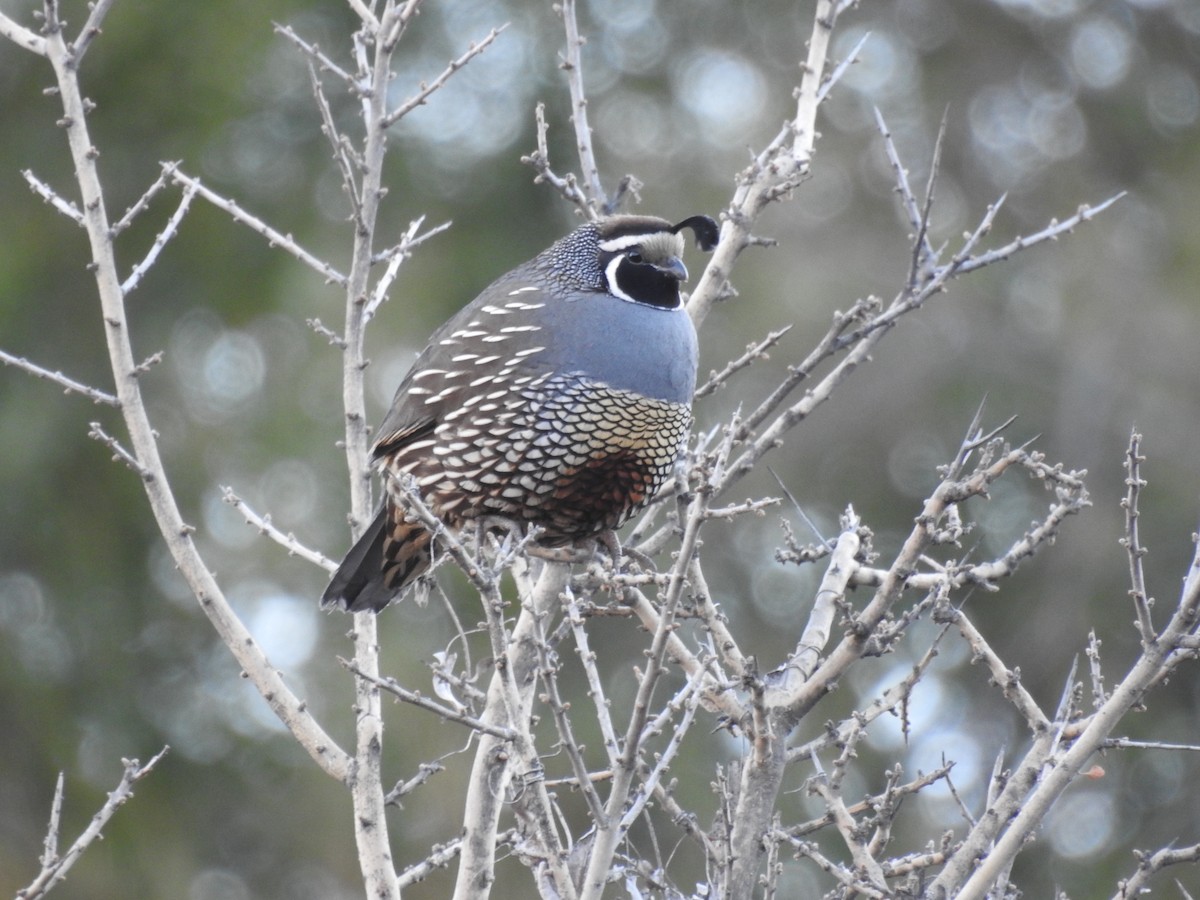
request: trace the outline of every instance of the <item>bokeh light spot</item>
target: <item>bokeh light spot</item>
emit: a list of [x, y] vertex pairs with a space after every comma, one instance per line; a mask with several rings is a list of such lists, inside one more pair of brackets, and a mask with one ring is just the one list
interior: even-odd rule
[[1080, 80], [1087, 86], [1094, 89], [1105, 89], [1113, 87], [1125, 78], [1130, 68], [1132, 49], [1132, 41], [1127, 32], [1111, 20], [1098, 18], [1085, 21], [1075, 27], [1071, 36], [1069, 49], [1071, 64]]
[[1098, 791], [1082, 791], [1067, 794], [1050, 813], [1047, 830], [1051, 843], [1060, 855], [1071, 858], [1090, 858], [1105, 851], [1113, 836], [1115, 815], [1112, 798], [1106, 793]]
[[702, 122], [701, 135], [708, 143], [723, 144], [738, 138], [748, 143], [746, 132], [756, 121], [762, 111], [765, 100], [765, 83], [759, 70], [747, 60], [730, 52], [709, 49], [697, 52], [683, 62], [674, 72], [675, 91], [684, 107]]
[[1147, 89], [1149, 109], [1151, 120], [1156, 126], [1165, 131], [1177, 131], [1194, 125], [1200, 113], [1200, 93], [1195, 80], [1187, 71], [1174, 66], [1162, 66], [1152, 75]]

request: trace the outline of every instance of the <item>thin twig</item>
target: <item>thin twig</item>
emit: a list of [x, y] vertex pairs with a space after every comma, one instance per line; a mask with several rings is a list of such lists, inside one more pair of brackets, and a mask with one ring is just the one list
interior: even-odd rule
[[290, 532], [284, 533], [274, 525], [269, 514], [261, 515], [256, 512], [229, 486], [222, 486], [222, 500], [237, 509], [247, 523], [269, 538], [285, 548], [289, 555], [295, 555], [307, 560], [329, 572], [337, 570], [337, 563], [319, 552], [303, 544]]
[[155, 478], [154, 473], [137, 459], [133, 452], [122, 445], [118, 440], [107, 433], [98, 422], [91, 422], [88, 436], [106, 445], [113, 452], [112, 460], [123, 463], [140, 477], [143, 481], [149, 481]]
[[338, 128], [332, 110], [326, 97], [317, 65], [310, 60], [309, 65], [310, 83], [316, 105], [322, 120], [322, 131], [329, 142], [333, 151], [333, 157], [342, 177], [343, 189], [348, 198], [352, 208], [352, 218], [357, 228], [363, 226], [362, 207], [357, 173], [361, 171], [362, 161], [349, 140]]
[[442, 73], [429, 83], [422, 82], [416, 94], [384, 116], [380, 126], [386, 129], [417, 108], [425, 104], [430, 96], [439, 89], [456, 73], [477, 56], [486, 50], [507, 27], [508, 23], [494, 28], [480, 41], [470, 43], [467, 51], [449, 63]]
[[[622, 826], [628, 830], [645, 809], [646, 805], [655, 794], [665, 775], [681, 748], [683, 740], [692, 724], [702, 696], [700, 689], [703, 680], [701, 676], [693, 675], [683, 688], [664, 709], [660, 717], [667, 721], [675, 708], [682, 708], [683, 714], [671, 727], [671, 737], [663, 750], [657, 753], [653, 768], [645, 766], [639, 767], [641, 786], [622, 817]], [[662, 728], [662, 724], [654, 723], [654, 730]]]
[[86, 397], [96, 403], [119, 408], [121, 404], [117, 397], [109, 393], [74, 380], [66, 376], [60, 371], [52, 371], [39, 366], [25, 358], [14, 356], [0, 349], [0, 360], [3, 364], [22, 369], [36, 377], [56, 383], [64, 389], [64, 393], [74, 393]]
[[92, 818], [89, 824], [63, 856], [59, 857], [56, 852], [62, 802], [62, 777], [60, 773], [52, 808], [50, 824], [44, 846], [41, 872], [29, 885], [16, 893], [17, 900], [36, 900], [46, 895], [53, 887], [64, 879], [68, 872], [92, 843], [102, 837], [102, 831], [117, 810], [133, 796], [133, 786], [151, 772], [169, 750], [169, 746], [165, 746], [143, 766], [135, 759], [122, 761], [124, 772], [120, 781], [101, 808]]
[[173, 167], [170, 172], [172, 180], [184, 186], [192, 187], [200, 196], [267, 239], [271, 246], [278, 246], [317, 272], [329, 282], [344, 287], [347, 283], [347, 277], [330, 264], [321, 260], [301, 247], [292, 236], [280, 233], [257, 217], [241, 208], [235, 201], [228, 199], [204, 186], [201, 182]]
[[732, 375], [758, 361], [770, 358], [767, 351], [792, 329], [793, 325], [789, 324], [777, 330], [769, 332], [762, 340], [748, 345], [744, 354], [728, 363], [719, 371], [712, 371], [707, 381], [696, 390], [694, 397], [700, 399], [720, 389]]
[[580, 161], [584, 191], [593, 216], [603, 210], [608, 215], [615, 210], [608, 209], [608, 201], [601, 183], [587, 113], [587, 100], [583, 84], [582, 57], [581, 51], [585, 40], [580, 36], [575, 9], [575, 0], [562, 0], [556, 7], [563, 20], [566, 34], [566, 46], [565, 55], [561, 57], [560, 68], [565, 71], [571, 100], [571, 120], [575, 129], [576, 147]]
[[196, 188], [189, 186], [184, 189], [179, 205], [162, 231], [158, 233], [150, 249], [142, 261], [136, 265], [121, 286], [122, 291], [127, 295], [136, 288], [145, 274], [154, 264], [165, 245], [176, 235], [181, 224], [196, 193]]
[[463, 843], [462, 837], [457, 837], [442, 845], [437, 845], [425, 859], [404, 869], [398, 876], [398, 884], [401, 889], [407, 888], [424, 881], [437, 870], [446, 868], [456, 858], [461, 854]]
[[1125, 516], [1125, 535], [1120, 542], [1127, 552], [1130, 574], [1130, 592], [1136, 612], [1138, 629], [1143, 647], [1157, 640], [1151, 612], [1152, 599], [1148, 597], [1142, 559], [1148, 551], [1141, 545], [1139, 533], [1139, 512], [1138, 503], [1142, 488], [1147, 484], [1141, 477], [1140, 468], [1145, 459], [1140, 453], [1141, 435], [1133, 431], [1130, 437], [1125, 463], [1127, 492], [1121, 503]]
[[519, 735], [514, 729], [497, 726], [457, 709], [446, 706], [400, 684], [394, 678], [375, 675], [364, 670], [355, 661], [339, 658], [339, 662], [350, 672], [368, 681], [405, 702], [433, 713], [449, 721], [456, 722], [478, 732], [491, 735], [503, 741], [515, 741]]
[[59, 212], [74, 221], [77, 225], [84, 226], [85, 221], [84, 215], [74, 203], [64, 198], [48, 185], [40, 179], [29, 169], [21, 171], [23, 176], [33, 191], [39, 195]]
[[595, 219], [598, 215], [581, 189], [574, 174], [569, 172], [564, 176], [558, 176], [550, 166], [547, 136], [548, 126], [545, 117], [545, 103], [539, 102], [535, 108], [536, 130], [536, 149], [532, 154], [521, 157], [521, 162], [533, 167], [537, 173], [534, 178], [534, 184], [545, 182], [549, 184], [566, 200], [577, 208], [586, 218]]
[[451, 222], [447, 221], [431, 228], [422, 234], [416, 233], [424, 222], [425, 216], [420, 216], [412, 221], [399, 243], [376, 255], [373, 262], [377, 263], [386, 261], [387, 265], [383, 274], [378, 278], [370, 300], [364, 310], [364, 317], [368, 320], [373, 318], [378, 309], [387, 298], [387, 294], [393, 284], [402, 263], [411, 256], [414, 250], [431, 238], [448, 230], [451, 226]]
[[75, 67], [79, 66], [92, 41], [101, 34], [101, 26], [105, 17], [116, 0], [93, 0], [87, 5], [91, 8], [88, 18], [70, 48], [73, 53]]
[[95, 281], [117, 398], [131, 443], [128, 451], [94, 424], [91, 435], [106, 443], [118, 457], [132, 466], [140, 477], [162, 538], [204, 612], [252, 682], [301, 745], [328, 774], [343, 781], [350, 776], [350, 760], [322, 729], [304, 703], [293, 693], [236, 616], [192, 539], [193, 528], [184, 521], [163, 466], [156, 433], [150, 421], [140, 386], [141, 369], [134, 354], [125, 300], [120, 284], [107, 207], [97, 166], [98, 152], [88, 130], [89, 106], [81, 92], [76, 61], [66, 44], [56, 4], [46, 2], [45, 52], [54, 71], [56, 91], [64, 112], [59, 121], [64, 130], [80, 192], [80, 206], [92, 251], [90, 270]]
[[299, 36], [291, 26], [278, 24], [273, 22], [275, 32], [291, 42], [302, 52], [310, 58], [310, 62], [322, 72], [327, 71], [333, 74], [343, 82], [351, 91], [360, 92], [361, 86], [356, 78], [323, 53], [315, 43], [309, 43]]
[[1160, 871], [1172, 865], [1200, 862], [1200, 844], [1194, 844], [1188, 847], [1177, 848], [1165, 847], [1153, 853], [1134, 851], [1138, 861], [1137, 871], [1128, 879], [1121, 882], [1117, 893], [1113, 894], [1113, 900], [1126, 900], [1147, 895], [1147, 881]]
[[580, 790], [583, 794], [593, 821], [602, 821], [604, 814], [604, 807], [588, 774], [588, 768], [583, 758], [581, 746], [575, 735], [568, 710], [570, 705], [563, 700], [558, 683], [558, 666], [553, 660], [542, 624], [539, 620], [534, 626], [534, 641], [540, 659], [539, 675], [545, 690], [544, 701], [550, 708], [559, 737], [559, 744], [567, 755]]
[[123, 216], [110, 227], [110, 237], [114, 238], [129, 227], [138, 215], [146, 211], [150, 202], [154, 197], [168, 186], [170, 173], [179, 163], [166, 163], [161, 169], [158, 177], [127, 210]]
[[1082, 204], [1076, 213], [1061, 222], [1054, 220], [1041, 230], [1032, 234], [1019, 237], [1001, 247], [973, 256], [969, 256], [953, 264], [954, 274], [960, 276], [1008, 258], [1018, 252], [1042, 243], [1055, 240], [1062, 236], [1071, 232], [1081, 224], [1091, 221], [1125, 196], [1126, 192], [1122, 191], [1096, 205]]

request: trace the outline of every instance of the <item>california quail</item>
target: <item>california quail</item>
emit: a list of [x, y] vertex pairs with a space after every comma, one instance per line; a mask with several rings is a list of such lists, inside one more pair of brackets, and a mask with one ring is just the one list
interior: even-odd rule
[[480, 517], [499, 517], [521, 525], [541, 525], [541, 544], [557, 547], [614, 529], [645, 507], [670, 476], [688, 433], [697, 366], [696, 333], [680, 299], [679, 284], [686, 279], [681, 230], [692, 229], [701, 250], [713, 250], [719, 235], [714, 220], [696, 215], [675, 225], [655, 217], [617, 216], [581, 226], [528, 262], [502, 276], [435, 332], [398, 388], [373, 448], [373, 459], [383, 472], [388, 495], [379, 514], [344, 559], [323, 595], [322, 606], [380, 611], [431, 564], [432, 536], [420, 523], [406, 520], [405, 503], [396, 479], [410, 473], [428, 507], [453, 529]]

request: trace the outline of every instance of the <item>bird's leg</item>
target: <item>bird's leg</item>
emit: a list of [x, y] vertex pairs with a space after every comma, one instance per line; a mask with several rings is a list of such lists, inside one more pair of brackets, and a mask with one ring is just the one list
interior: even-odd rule
[[617, 532], [612, 529], [606, 529], [597, 538], [598, 543], [604, 547], [608, 552], [611, 558], [613, 570], [615, 574], [619, 570], [623, 552]]
[[645, 554], [631, 547], [622, 547], [616, 531], [609, 528], [599, 536], [598, 541], [609, 553], [612, 559], [614, 572], [620, 571], [622, 560], [627, 559], [635, 562], [644, 572], [656, 572], [657, 568], [652, 559]]

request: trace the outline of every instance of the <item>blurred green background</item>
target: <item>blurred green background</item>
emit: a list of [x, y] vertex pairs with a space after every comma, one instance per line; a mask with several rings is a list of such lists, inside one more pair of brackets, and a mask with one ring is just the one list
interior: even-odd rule
[[[791, 436], [769, 462], [827, 534], [848, 502], [865, 517], [885, 558], [895, 550], [983, 397], [991, 425], [1015, 414], [1014, 441], [1036, 436], [1050, 459], [1088, 470], [1094, 506], [998, 594], [970, 596], [966, 608], [1043, 704], [1052, 707], [1090, 628], [1102, 636], [1110, 686], [1137, 652], [1121, 537], [1122, 460], [1131, 427], [1145, 434], [1143, 535], [1151, 592], [1170, 607], [1190, 558], [1200, 496], [1200, 6], [1190, 0], [866, 1], [842, 18], [833, 46], [839, 58], [869, 32], [862, 56], [823, 108], [813, 178], [759, 224], [781, 248], [748, 250], [733, 275], [739, 296], [716, 309], [702, 332], [702, 372], [719, 366], [769, 329], [797, 323], [770, 358], [696, 409], [702, 428], [757, 400], [857, 296], [895, 294], [910, 254], [872, 108], [881, 109], [917, 184], [923, 184], [941, 116], [948, 122], [934, 237], [953, 242], [1003, 193], [995, 244], [1125, 190], [1125, 200], [1077, 234], [966, 279], [888, 336], [872, 363]], [[328, 898], [360, 896], [348, 800], [282, 732], [207, 625], [160, 544], [137, 479], [85, 434], [92, 419], [121, 435], [117, 414], [8, 367], [0, 384], [0, 897], [33, 878], [57, 771], [67, 776], [64, 840], [74, 839], [120, 777], [120, 759], [173, 748], [55, 895], [66, 898]], [[222, 484], [331, 557], [347, 546], [338, 354], [304, 320], [341, 327], [338, 290], [201, 200], [129, 304], [138, 353], [166, 352], [144, 383], [180, 503], [221, 582], [276, 663], [342, 742], [350, 740], [350, 684], [334, 657], [349, 654], [348, 619], [315, 610], [325, 574], [261, 538], [221, 501]], [[83, 67], [111, 213], [119, 216], [172, 159], [344, 270], [349, 263], [348, 207], [315, 111], [304, 61], [271, 26], [283, 22], [345, 65], [354, 17], [337, 2], [177, 3], [118, 0]], [[427, 333], [492, 279], [572, 227], [571, 211], [518, 160], [534, 148], [534, 104], [546, 102], [555, 168], [576, 169], [558, 58], [564, 39], [550, 3], [428, 0], [399, 52], [397, 101], [498, 24], [512, 22], [493, 47], [394, 130], [380, 243], [396, 240], [413, 217], [454, 224], [409, 261], [370, 335], [371, 414], [376, 420]], [[723, 210], [738, 172], [790, 114], [811, 3], [581, 2], [590, 111], [606, 185], [630, 171], [645, 182], [640, 210], [672, 218]], [[0, 76], [0, 347], [107, 389], [107, 357], [82, 232], [29, 193], [23, 168], [75, 196], [48, 64], [3, 42]], [[1135, 864], [1129, 849], [1200, 841], [1199, 764], [1189, 756], [1144, 750], [1108, 754], [1105, 779], [1071, 788], [1013, 874], [1030, 895], [1107, 896]], [[957, 759], [956, 785], [974, 804], [1000, 745], [1017, 753], [1025, 733], [953, 641], [913, 702], [913, 739], [880, 722], [864, 750], [860, 791], [881, 789], [883, 766], [900, 758], [909, 774]], [[773, 562], [782, 535], [776, 515], [708, 529], [709, 578], [747, 652], [774, 666], [798, 637], [814, 575]], [[456, 810], [469, 758], [460, 754], [392, 819], [398, 862], [406, 864], [457, 833]], [[426, 661], [453, 633], [444, 610], [408, 604], [381, 617], [385, 670], [428, 691]], [[465, 743], [463, 731], [408, 708], [389, 707], [387, 777], [398, 780]], [[1200, 681], [1187, 667], [1123, 731], [1138, 737], [1200, 744]], [[1040, 487], [1017, 476], [998, 488], [965, 545], [979, 556], [1004, 548], [1046, 508]], [[703, 722], [676, 775], [694, 782], [688, 802], [710, 816], [712, 765], [740, 752]], [[804, 731], [867, 697], [911, 664], [905, 654], [866, 663]], [[616, 697], [628, 687], [641, 639], [626, 624], [598, 625]], [[136, 264], [175, 206], [176, 191], [161, 198], [117, 244], [123, 266]], [[934, 836], [956, 820], [942, 787], [914, 805], [908, 822]], [[788, 863], [786, 887], [796, 897], [819, 896], [811, 865]], [[765, 468], [738, 485], [730, 501], [779, 492]], [[784, 799], [787, 821], [814, 814], [800, 790]], [[31, 27], [33, 3], [0, 0], [2, 11]], [[408, 895], [446, 897], [451, 876], [440, 875]], [[355, 105], [334, 93], [338, 120], [351, 127]], [[63, 13], [78, 28], [87, 11], [72, 0]], [[1195, 894], [1200, 872], [1172, 873]]]

